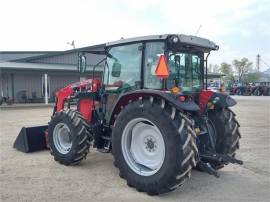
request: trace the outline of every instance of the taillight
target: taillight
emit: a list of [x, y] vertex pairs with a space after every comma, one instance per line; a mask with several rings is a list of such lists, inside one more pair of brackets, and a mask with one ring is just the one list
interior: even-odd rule
[[184, 102], [186, 100], [185, 96], [179, 96], [179, 101]]

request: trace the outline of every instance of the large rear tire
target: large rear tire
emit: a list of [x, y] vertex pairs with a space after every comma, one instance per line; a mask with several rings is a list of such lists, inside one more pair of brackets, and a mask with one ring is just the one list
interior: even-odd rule
[[172, 191], [184, 183], [186, 179], [190, 177], [192, 167], [196, 166], [197, 153], [198, 151], [195, 142], [196, 135], [193, 129], [193, 123], [188, 117], [171, 106], [163, 100], [151, 98], [149, 99], [142, 99], [134, 102], [125, 107], [118, 116], [114, 125], [112, 140], [112, 148], [116, 164], [119, 169], [119, 175], [126, 180], [128, 185], [135, 188], [139, 191], [144, 191], [151, 195], [156, 195]]
[[[227, 108], [223, 108], [222, 110], [216, 110], [209, 112], [209, 118], [213, 124], [215, 128], [216, 134], [215, 133], [216, 145], [216, 149], [217, 153], [224, 154], [228, 155], [235, 158], [236, 152], [239, 148], [239, 141], [241, 137], [239, 130], [240, 125], [239, 124], [235, 117], [235, 114], [231, 110]], [[225, 164], [214, 163], [212, 166], [217, 169], [219, 169], [223, 168]]]
[[68, 109], [60, 112], [56, 112], [52, 118], [49, 124], [48, 131], [48, 136], [51, 153], [54, 157], [55, 161], [57, 161], [62, 164], [67, 165], [76, 165], [80, 163], [86, 156], [88, 154], [90, 145], [91, 137], [89, 133], [86, 128], [87, 124], [82, 116], [79, 112], [75, 110]]

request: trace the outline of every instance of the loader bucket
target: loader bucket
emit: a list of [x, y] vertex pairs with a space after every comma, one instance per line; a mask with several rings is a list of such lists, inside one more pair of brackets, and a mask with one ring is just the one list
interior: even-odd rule
[[45, 126], [27, 127], [23, 127], [20, 132], [15, 141], [13, 147], [20, 151], [27, 153], [35, 151], [47, 149], [47, 133], [48, 125], [43, 125]]

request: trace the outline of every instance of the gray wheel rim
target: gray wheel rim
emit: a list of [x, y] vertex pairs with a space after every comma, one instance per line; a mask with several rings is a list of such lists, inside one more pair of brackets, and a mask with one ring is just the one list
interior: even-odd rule
[[165, 155], [165, 145], [163, 137], [160, 131], [157, 126], [150, 121], [146, 119], [142, 118], [137, 118], [130, 121], [126, 126], [123, 131], [121, 142], [121, 146], [124, 158], [129, 167], [135, 172], [140, 175], [145, 176], [150, 176], [156, 174], [162, 166], [164, 161]]
[[72, 146], [72, 138], [70, 130], [68, 126], [64, 123], [58, 123], [55, 127], [53, 131], [53, 139], [55, 148], [62, 154], [67, 154], [70, 150]]

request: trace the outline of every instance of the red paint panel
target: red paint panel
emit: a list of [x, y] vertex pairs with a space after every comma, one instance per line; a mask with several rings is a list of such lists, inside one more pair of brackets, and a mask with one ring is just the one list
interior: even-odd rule
[[80, 99], [79, 108], [79, 110], [83, 116], [87, 121], [89, 123], [91, 122], [92, 118], [92, 116], [94, 108], [94, 100], [90, 99]]
[[61, 111], [64, 107], [64, 103], [68, 100], [70, 96], [74, 94], [76, 88], [77, 89], [83, 90], [87, 90], [91, 89], [93, 93], [94, 92], [98, 92], [97, 91], [100, 87], [100, 80], [95, 78], [96, 79], [89, 79], [79, 82], [73, 83], [69, 85], [64, 88], [60, 89], [56, 94], [57, 98], [57, 112]]
[[57, 112], [61, 111], [64, 107], [64, 104], [65, 102], [69, 97], [70, 96], [74, 93], [74, 90], [69, 86], [66, 87], [57, 92]]
[[205, 109], [207, 107], [207, 103], [208, 103], [210, 98], [213, 96], [214, 92], [210, 90], [202, 90], [200, 93], [199, 98], [199, 102], [200, 112], [202, 113]]

